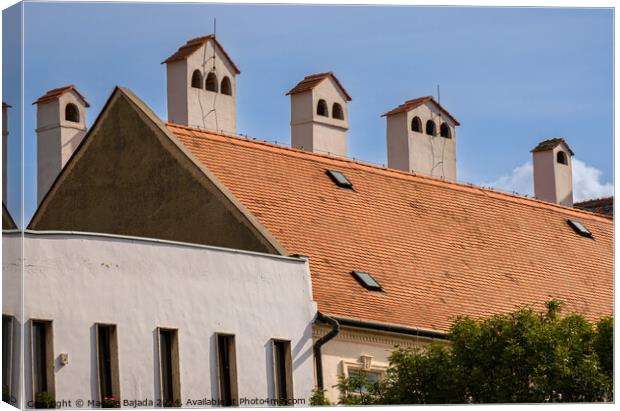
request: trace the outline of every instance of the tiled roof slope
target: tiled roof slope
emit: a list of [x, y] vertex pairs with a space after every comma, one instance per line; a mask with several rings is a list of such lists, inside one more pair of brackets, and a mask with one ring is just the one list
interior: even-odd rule
[[596, 213], [608, 215], [613, 217], [614, 200], [613, 195], [612, 197], [593, 199], [580, 202], [574, 204], [574, 207]]
[[432, 96], [425, 96], [409, 100], [393, 109], [383, 114], [382, 117], [393, 115], [408, 111], [418, 107], [428, 102], [432, 102], [434, 104], [446, 115], [453, 121], [456, 126], [460, 125], [459, 121], [455, 118], [442, 106], [438, 102], [434, 100]]
[[187, 58], [205, 44], [212, 40], [222, 53], [226, 57], [237, 74], [240, 74], [240, 70], [233, 61], [220, 43], [216, 39], [215, 35], [211, 34], [206, 36], [198, 37], [189, 40], [174, 53], [160, 64], [165, 64], [186, 59]]
[[[446, 331], [456, 315], [482, 316], [510, 310], [520, 305], [538, 303], [554, 298], [566, 301], [568, 310], [577, 310], [593, 318], [613, 313], [612, 221], [602, 216], [535, 200], [377, 167], [370, 165], [239, 138], [216, 135], [197, 129], [168, 124], [169, 128], [197, 159], [216, 175], [280, 242], [290, 252], [309, 256], [313, 283], [313, 294], [320, 311], [327, 314], [441, 331]], [[352, 277], [351, 270], [368, 271], [384, 286], [385, 293], [367, 291]], [[354, 183], [354, 191], [337, 187], [325, 173], [329, 169], [341, 171]], [[578, 236], [566, 222], [567, 218], [578, 219], [592, 231], [594, 239]]]
[[347, 100], [347, 101], [351, 101], [353, 99], [351, 97], [334, 74], [331, 72], [325, 72], [321, 73], [318, 73], [307, 76], [296, 85], [290, 90], [285, 94], [288, 95], [300, 93], [311, 90], [319, 84], [320, 82], [329, 77], [332, 77], [335, 82]]
[[81, 93], [80, 94], [74, 85], [67, 85], [50, 90], [33, 102], [33, 105], [43, 103], [54, 100], [58, 98], [62, 95], [70, 91], [74, 91], [84, 103], [86, 107], [90, 107], [90, 105]]

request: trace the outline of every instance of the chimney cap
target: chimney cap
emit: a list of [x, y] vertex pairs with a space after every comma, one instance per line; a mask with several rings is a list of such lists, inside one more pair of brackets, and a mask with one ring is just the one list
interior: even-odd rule
[[425, 96], [409, 100], [395, 108], [383, 114], [382, 117], [390, 116], [396, 114], [409, 111], [422, 105], [428, 102], [431, 102], [439, 108], [439, 110], [449, 117], [453, 121], [455, 125], [459, 126], [460, 122], [455, 118], [442, 106], [431, 96]]
[[72, 84], [70, 85], [64, 86], [49, 90], [47, 92], [32, 103], [34, 105], [44, 103], [57, 99], [62, 95], [68, 92], [72, 91], [76, 93], [83, 102], [86, 108], [91, 106], [86, 100], [82, 94], [78, 92], [75, 86]]
[[311, 90], [317, 86], [320, 82], [331, 76], [341, 91], [344, 95], [347, 101], [351, 101], [353, 99], [351, 97], [343, 86], [333, 73], [334, 72], [328, 71], [330, 72], [325, 72], [308, 75], [290, 90], [285, 95], [290, 95], [300, 93]]
[[12, 106], [3, 101], [2, 104], [2, 108], [12, 108]]
[[558, 138], [554, 138], [543, 141], [538, 144], [535, 148], [531, 150], [532, 153], [542, 151], [547, 151], [552, 150], [560, 144], [564, 144], [572, 157], [574, 153], [570, 147], [563, 138], [559, 137]]
[[239, 69], [222, 46], [217, 40], [214, 34], [193, 38], [189, 40], [174, 53], [160, 64], [166, 64], [187, 59], [192, 54], [205, 44], [212, 40], [229, 62], [237, 75], [241, 73]]

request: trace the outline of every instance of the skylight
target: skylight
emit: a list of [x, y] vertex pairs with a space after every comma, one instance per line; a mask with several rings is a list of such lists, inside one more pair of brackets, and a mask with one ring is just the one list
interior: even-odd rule
[[352, 189], [353, 185], [344, 175], [344, 174], [338, 171], [332, 170], [327, 170], [326, 172], [336, 185], [343, 188], [347, 188]]
[[592, 233], [581, 223], [579, 221], [568, 219], [567, 222], [575, 231], [577, 233], [582, 236], [587, 237], [592, 237]]
[[356, 279], [359, 283], [369, 290], [374, 291], [382, 291], [382, 287], [370, 274], [366, 272], [352, 271], [352, 274]]

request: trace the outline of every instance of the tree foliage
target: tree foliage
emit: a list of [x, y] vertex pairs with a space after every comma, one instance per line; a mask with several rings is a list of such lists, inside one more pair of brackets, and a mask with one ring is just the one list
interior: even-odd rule
[[383, 380], [374, 384], [364, 380], [363, 373], [354, 379], [343, 378], [338, 386], [341, 392], [340, 402], [344, 404], [425, 404], [488, 403], [591, 402], [613, 401], [613, 319], [607, 316], [594, 325], [577, 313], [561, 317], [561, 303], [549, 300], [546, 312], [540, 313], [526, 307], [511, 313], [480, 320], [464, 317], [455, 320], [448, 335], [449, 343], [434, 342], [423, 348], [398, 348], [390, 355], [390, 365]]

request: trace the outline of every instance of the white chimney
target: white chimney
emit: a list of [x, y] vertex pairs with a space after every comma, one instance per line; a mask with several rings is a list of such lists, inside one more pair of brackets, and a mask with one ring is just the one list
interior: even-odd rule
[[167, 65], [167, 94], [168, 120], [173, 123], [226, 133], [236, 133], [236, 77], [240, 71], [213, 34], [192, 39], [188, 41], [162, 63]]
[[552, 202], [573, 207], [572, 164], [572, 160], [573, 152], [563, 138], [554, 138], [540, 143], [532, 150], [533, 156], [534, 189], [535, 197], [541, 200]]
[[446, 110], [430, 96], [409, 100], [383, 115], [387, 120], [387, 139], [388, 167], [408, 172], [452, 180], [456, 180], [456, 127], [461, 124]]
[[37, 106], [37, 200], [39, 204], [86, 134], [86, 109], [90, 105], [72, 84], [70, 85], [50, 90], [34, 102]]
[[308, 151], [345, 157], [347, 153], [347, 131], [349, 127], [347, 102], [352, 99], [332, 72], [326, 72], [307, 76], [287, 93], [291, 98], [291, 143], [293, 147]]
[[7, 167], [8, 165], [7, 160], [8, 138], [9, 131], [8, 128], [8, 109], [12, 107], [3, 101], [2, 104], [2, 153], [3, 151], [2, 160], [2, 200], [4, 204], [8, 204], [7, 189]]

